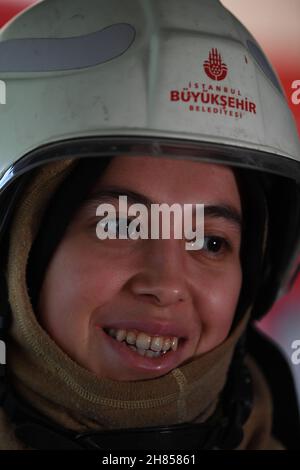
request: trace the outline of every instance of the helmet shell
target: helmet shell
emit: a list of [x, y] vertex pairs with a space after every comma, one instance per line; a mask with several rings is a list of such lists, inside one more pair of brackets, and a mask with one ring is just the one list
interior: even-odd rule
[[227, 145], [270, 153], [275, 160], [278, 155], [299, 162], [300, 154], [299, 141], [292, 117], [280, 86], [274, 73], [255, 40], [236, 18], [216, 0], [158, 0], [154, 1], [138, 0], [85, 1], [79, 0], [54, 0], [35, 5], [19, 15], [0, 34], [0, 74], [6, 85], [7, 100], [5, 105], [0, 106], [0, 128], [2, 133], [0, 158], [2, 172], [28, 152], [48, 143], [86, 136], [144, 136], [187, 140]]

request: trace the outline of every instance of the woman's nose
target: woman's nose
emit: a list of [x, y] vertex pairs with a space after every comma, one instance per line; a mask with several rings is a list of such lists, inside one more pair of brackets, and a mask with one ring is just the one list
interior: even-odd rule
[[185, 301], [189, 298], [189, 291], [186, 273], [185, 262], [184, 243], [180, 240], [149, 240], [149, 247], [141, 262], [144, 264], [137, 274], [130, 280], [130, 289], [135, 295], [142, 296], [157, 305], [165, 306]]

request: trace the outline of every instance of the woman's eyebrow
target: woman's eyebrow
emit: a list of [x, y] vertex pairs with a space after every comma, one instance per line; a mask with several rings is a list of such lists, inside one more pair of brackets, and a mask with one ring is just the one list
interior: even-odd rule
[[[89, 194], [83, 203], [84, 206], [101, 201], [107, 201], [118, 200], [120, 195], [127, 196], [128, 203], [133, 204], [137, 203], [145, 205], [149, 211], [151, 209], [151, 205], [160, 203], [150, 199], [146, 196], [138, 192], [133, 191], [123, 187], [117, 186], [108, 186], [110, 187], [100, 188]], [[233, 206], [227, 203], [219, 203], [221, 204], [204, 205], [204, 210], [205, 216], [213, 218], [221, 218], [231, 223], [239, 229], [242, 227], [242, 217], [240, 212]], [[196, 209], [194, 206], [193, 213]]]
[[218, 205], [205, 205], [204, 210], [205, 215], [209, 217], [216, 218], [222, 218], [236, 226], [240, 231], [242, 227], [242, 216], [240, 212], [234, 207], [228, 204], [222, 204]]
[[88, 196], [84, 202], [84, 205], [96, 202], [100, 200], [101, 201], [105, 200], [106, 201], [117, 199], [118, 200], [120, 195], [127, 196], [128, 202], [131, 204], [139, 203], [145, 205], [150, 211], [151, 207], [151, 204], [156, 203], [140, 193], [122, 187], [116, 186], [108, 186], [110, 187], [100, 188], [88, 195]]

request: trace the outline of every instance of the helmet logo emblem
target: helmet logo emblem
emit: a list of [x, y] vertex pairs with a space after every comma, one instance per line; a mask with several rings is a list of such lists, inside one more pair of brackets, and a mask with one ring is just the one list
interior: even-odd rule
[[209, 51], [209, 56], [207, 60], [205, 60], [203, 65], [205, 72], [209, 78], [213, 80], [220, 81], [225, 79], [227, 75], [228, 71], [227, 65], [226, 64], [222, 62], [222, 58], [221, 55], [217, 49], [218, 48], [212, 48], [210, 52]]

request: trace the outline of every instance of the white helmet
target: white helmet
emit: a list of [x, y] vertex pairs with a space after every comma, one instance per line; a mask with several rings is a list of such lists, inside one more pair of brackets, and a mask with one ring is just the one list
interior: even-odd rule
[[24, 11], [2, 30], [0, 40], [0, 77], [6, 88], [6, 104], [0, 104], [1, 166], [0, 194], [1, 230], [5, 231], [20, 191], [32, 169], [57, 159], [111, 156], [120, 154], [170, 156], [214, 162], [261, 171], [264, 175], [266, 196], [269, 206], [269, 225], [268, 256], [265, 261], [264, 276], [256, 307], [256, 316], [261, 315], [270, 307], [283, 284], [287, 282], [299, 250], [300, 226], [300, 147], [297, 132], [288, 106], [275, 74], [257, 43], [241, 23], [216, 0], [89, 0], [52, 0], [42, 2]]

